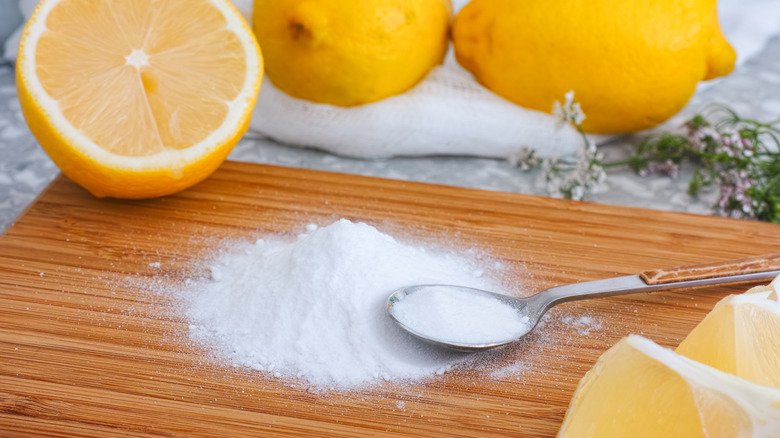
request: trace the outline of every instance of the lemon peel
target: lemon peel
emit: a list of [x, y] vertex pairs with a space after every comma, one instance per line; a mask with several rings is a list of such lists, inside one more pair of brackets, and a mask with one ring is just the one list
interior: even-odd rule
[[698, 82], [727, 74], [733, 69], [736, 54], [719, 30], [715, 0], [666, 0], [658, 2], [608, 0], [596, 2], [563, 1], [543, 2], [508, 0], [473, 0], [462, 8], [454, 20], [452, 33], [456, 59], [482, 84], [499, 95], [521, 106], [549, 113], [554, 102], [570, 90], [574, 90], [586, 116], [582, 126], [586, 131], [596, 133], [622, 133], [646, 129], [663, 122], [683, 108], [693, 94]]
[[448, 30], [452, 8], [449, 0], [362, 0], [357, 2], [350, 0], [254, 0], [253, 29], [266, 57], [266, 73], [275, 86], [291, 96], [316, 102], [342, 106], [353, 106], [373, 102], [405, 92], [423, 79], [431, 69], [442, 62], [448, 46]]

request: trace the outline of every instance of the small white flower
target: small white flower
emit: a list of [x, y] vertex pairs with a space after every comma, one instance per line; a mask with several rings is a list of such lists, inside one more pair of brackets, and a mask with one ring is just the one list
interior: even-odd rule
[[[574, 92], [570, 91], [565, 94], [565, 103], [556, 101], [553, 105], [552, 112], [561, 122], [574, 124], [582, 134], [585, 142], [583, 146], [577, 153], [576, 157], [567, 156], [562, 158], [557, 156], [541, 161], [541, 170], [536, 184], [545, 186], [549, 195], [553, 197], [564, 197], [575, 200], [582, 200], [587, 193], [596, 189], [605, 181], [607, 176], [602, 164], [603, 154], [599, 152], [597, 146], [581, 129], [581, 124], [585, 119], [585, 115], [581, 108], [580, 104], [574, 101]], [[522, 149], [513, 159], [520, 163], [525, 159]]]
[[572, 123], [578, 127], [585, 119], [585, 115], [581, 108], [580, 104], [574, 101], [574, 90], [565, 93], [565, 101], [562, 105], [558, 100], [553, 103], [552, 114], [560, 120], [566, 123]]
[[574, 200], [579, 201], [583, 199], [584, 195], [585, 192], [583, 187], [579, 185], [572, 187], [571, 194], [571, 199]]
[[508, 161], [511, 165], [519, 167], [523, 171], [527, 171], [538, 166], [542, 163], [542, 159], [536, 155], [536, 151], [528, 146], [523, 146], [509, 157]]
[[572, 122], [576, 125], [581, 125], [585, 118], [584, 113], [581, 108], [580, 103], [573, 103], [571, 106], [571, 118]]

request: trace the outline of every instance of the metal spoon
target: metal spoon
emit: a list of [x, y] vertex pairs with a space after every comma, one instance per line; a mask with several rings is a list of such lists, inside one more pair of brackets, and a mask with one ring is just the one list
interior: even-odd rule
[[[517, 298], [477, 289], [453, 285], [434, 284], [404, 287], [392, 293], [387, 300], [387, 311], [391, 318], [405, 330], [420, 339], [432, 344], [463, 352], [474, 352], [507, 345], [522, 338], [534, 329], [546, 311], [558, 304], [571, 301], [636, 293], [653, 292], [673, 289], [698, 288], [707, 286], [756, 282], [771, 279], [780, 275], [780, 254], [772, 254], [711, 264], [645, 271], [635, 275], [585, 282], [553, 287], [531, 296], [523, 298]], [[409, 326], [398, 319], [395, 305], [414, 294], [429, 293], [443, 290], [454, 294], [459, 293], [476, 294], [494, 299], [511, 307], [522, 317], [527, 317], [530, 323], [527, 331], [515, 334], [509, 338], [477, 343], [440, 339], [421, 333], [418, 327]]]

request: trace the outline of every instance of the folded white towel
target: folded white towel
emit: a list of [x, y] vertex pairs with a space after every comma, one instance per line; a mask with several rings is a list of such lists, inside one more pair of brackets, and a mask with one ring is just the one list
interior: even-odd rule
[[[566, 155], [574, 152], [583, 144], [575, 129], [557, 122], [552, 116], [517, 106], [497, 96], [477, 83], [470, 74], [459, 66], [450, 52], [443, 64], [432, 71], [427, 78], [410, 91], [375, 103], [349, 108], [313, 103], [291, 97], [280, 91], [266, 78], [263, 84], [247, 136], [269, 137], [286, 144], [322, 149], [340, 155], [363, 157], [417, 156], [426, 155], [467, 155], [508, 158], [524, 147], [535, 148], [541, 156]], [[761, 50], [769, 39], [780, 31], [780, 0], [720, 0], [721, 29], [738, 52], [738, 65]], [[6, 42], [6, 57], [15, 58], [20, 30]], [[252, 6], [252, 0], [231, 0], [249, 20]], [[28, 18], [38, 0], [19, 0], [21, 13]], [[457, 12], [469, 0], [454, 0], [454, 8]]]

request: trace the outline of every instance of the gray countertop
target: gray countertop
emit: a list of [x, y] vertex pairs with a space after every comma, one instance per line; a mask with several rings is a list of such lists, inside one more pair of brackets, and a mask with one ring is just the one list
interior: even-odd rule
[[[502, 160], [467, 157], [436, 157], [366, 160], [341, 157], [314, 150], [289, 147], [268, 140], [244, 138], [228, 158], [233, 160], [348, 173], [500, 191], [546, 195], [545, 188], [537, 184], [538, 171], [524, 172]], [[57, 174], [58, 170], [37, 143], [24, 122], [17, 97], [12, 65], [0, 65], [0, 232], [13, 222]], [[773, 38], [761, 54], [749, 60], [731, 75], [698, 92], [683, 112], [658, 129], [673, 129], [707, 103], [716, 102], [728, 104], [742, 115], [766, 121], [780, 117], [780, 38]], [[587, 195], [586, 200], [602, 203], [701, 214], [711, 214], [710, 206], [717, 194], [712, 192], [691, 198], [686, 191], [691, 169], [684, 169], [676, 181], [665, 177], [640, 177], [628, 169], [609, 170], [606, 186], [597, 192]], [[638, 142], [637, 137], [623, 137], [601, 147], [609, 161], [627, 157]]]

